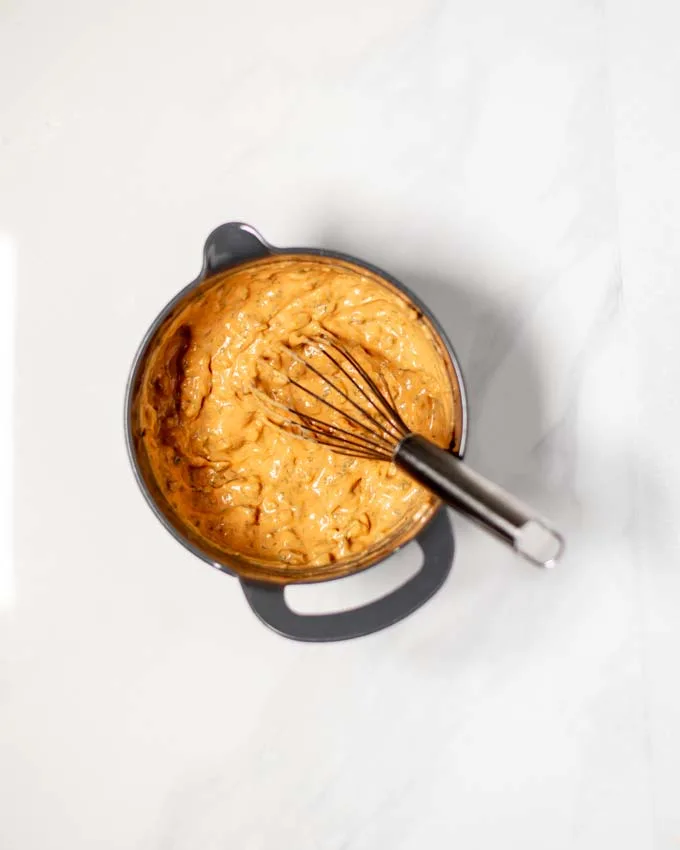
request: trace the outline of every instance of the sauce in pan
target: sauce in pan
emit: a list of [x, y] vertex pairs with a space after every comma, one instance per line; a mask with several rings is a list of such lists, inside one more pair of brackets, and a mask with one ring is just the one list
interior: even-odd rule
[[429, 437], [442, 446], [449, 446], [454, 429], [454, 407], [451, 384], [440, 349], [428, 324], [406, 297], [357, 268], [317, 258], [284, 256], [226, 272], [184, 305], [156, 341], [143, 375], [139, 411], [143, 439], [158, 485], [179, 515], [199, 534], [224, 551], [271, 563], [317, 566], [355, 555], [417, 518], [431, 506], [434, 497], [389, 463], [343, 456], [276, 426], [265, 403], [251, 388], [263, 382], [263, 361], [276, 364], [281, 343], [303, 351], [306, 339], [328, 332], [357, 352], [389, 386], [402, 418], [412, 430]]

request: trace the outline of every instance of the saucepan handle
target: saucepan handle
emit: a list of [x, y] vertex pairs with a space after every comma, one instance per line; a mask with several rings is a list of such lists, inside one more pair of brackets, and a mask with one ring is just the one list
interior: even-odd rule
[[343, 640], [366, 635], [380, 630], [399, 621], [425, 603], [443, 584], [452, 567], [454, 552], [454, 536], [450, 518], [445, 508], [441, 508], [432, 520], [414, 540], [423, 552], [423, 565], [417, 574], [391, 593], [360, 608], [329, 614], [310, 615], [295, 613], [286, 603], [283, 586], [261, 584], [245, 580], [240, 581], [250, 607], [262, 622], [283, 636], [301, 641], [322, 642]]
[[276, 249], [266, 241], [262, 235], [252, 226], [241, 222], [230, 222], [221, 225], [211, 232], [206, 241], [204, 248], [204, 258], [201, 278], [209, 277], [233, 265], [272, 254]]

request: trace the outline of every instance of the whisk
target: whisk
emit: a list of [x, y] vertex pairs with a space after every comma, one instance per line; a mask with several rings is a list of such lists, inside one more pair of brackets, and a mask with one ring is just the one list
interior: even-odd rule
[[[457, 455], [443, 449], [424, 437], [411, 431], [400, 414], [387, 381], [377, 376], [373, 377], [358, 358], [335, 338], [325, 336], [303, 340], [302, 353], [282, 344], [279, 352], [290, 363], [287, 371], [268, 362], [267, 366], [282, 383], [278, 390], [253, 390], [283, 416], [274, 421], [280, 426], [343, 455], [393, 463], [448, 504], [503, 540], [530, 561], [541, 566], [553, 566], [563, 550], [563, 539], [548, 523], [520, 501], [467, 466]], [[321, 355], [333, 374], [329, 375], [313, 364], [304, 350]], [[297, 395], [298, 403], [282, 403], [280, 390], [288, 385], [298, 391], [287, 395]], [[303, 408], [313, 407], [318, 412], [320, 405], [324, 415], [313, 415]]]

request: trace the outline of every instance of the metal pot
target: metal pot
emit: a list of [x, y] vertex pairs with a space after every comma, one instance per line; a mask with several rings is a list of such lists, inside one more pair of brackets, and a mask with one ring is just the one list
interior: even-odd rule
[[[468, 413], [462, 374], [453, 348], [440, 324], [424, 304], [402, 283], [376, 267], [345, 254], [309, 248], [277, 248], [271, 245], [251, 226], [241, 223], [226, 223], [214, 230], [205, 242], [203, 266], [198, 278], [176, 295], [163, 309], [149, 328], [134, 359], [127, 386], [125, 402], [125, 437], [129, 456], [136, 479], [150, 507], [169, 532], [193, 554], [220, 570], [238, 577], [247, 600], [252, 609], [265, 624], [287, 637], [310, 641], [340, 640], [372, 633], [398, 621], [419, 607], [437, 591], [447, 577], [453, 563], [454, 537], [451, 522], [446, 509], [435, 504], [413, 524], [359, 555], [325, 567], [302, 569], [268, 569], [266, 565], [226, 554], [195, 533], [173, 510], [163, 495], [152, 474], [137, 422], [136, 403], [147, 359], [163, 329], [189, 300], [234, 268], [284, 257], [307, 256], [353, 267], [378, 279], [381, 284], [395, 289], [415, 306], [429, 325], [446, 365], [454, 395], [456, 429], [451, 441], [451, 450], [462, 456], [466, 445]], [[359, 608], [332, 614], [302, 615], [291, 610], [285, 602], [284, 590], [287, 583], [330, 580], [366, 569], [387, 558], [411, 540], [423, 550], [423, 563], [419, 572], [404, 584], [384, 597]]]

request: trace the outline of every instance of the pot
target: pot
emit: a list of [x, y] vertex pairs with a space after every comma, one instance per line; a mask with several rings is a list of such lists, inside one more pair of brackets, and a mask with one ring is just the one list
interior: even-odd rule
[[[312, 256], [324, 262], [347, 265], [378, 279], [381, 284], [396, 290], [416, 307], [428, 324], [446, 366], [454, 397], [456, 427], [449, 448], [459, 456], [463, 456], [467, 435], [468, 412], [461, 369], [452, 346], [439, 322], [415, 294], [392, 276], [372, 265], [345, 254], [310, 248], [278, 248], [271, 245], [251, 226], [241, 223], [226, 223], [214, 230], [206, 240], [201, 274], [166, 305], [149, 328], [134, 358], [127, 386], [125, 402], [125, 434], [128, 453], [136, 479], [147, 502], [159, 520], [176, 539], [197, 557], [223, 572], [237, 577], [250, 607], [265, 624], [286, 637], [309, 641], [331, 641], [366, 635], [399, 621], [422, 605], [441, 587], [452, 567], [454, 552], [454, 536], [450, 518], [445, 508], [436, 504], [407, 529], [389, 537], [360, 555], [325, 567], [269, 570], [255, 562], [226, 554], [195, 533], [173, 510], [161, 492], [152, 474], [135, 415], [138, 395], [147, 359], [162, 331], [184, 305], [201, 289], [212, 285], [217, 277], [234, 268], [253, 263], [266, 263], [268, 258]], [[357, 609], [330, 614], [304, 615], [294, 612], [286, 603], [284, 592], [287, 583], [330, 580], [366, 569], [387, 558], [407, 544], [420, 546], [423, 554], [422, 568], [410, 580], [385, 596]]]

